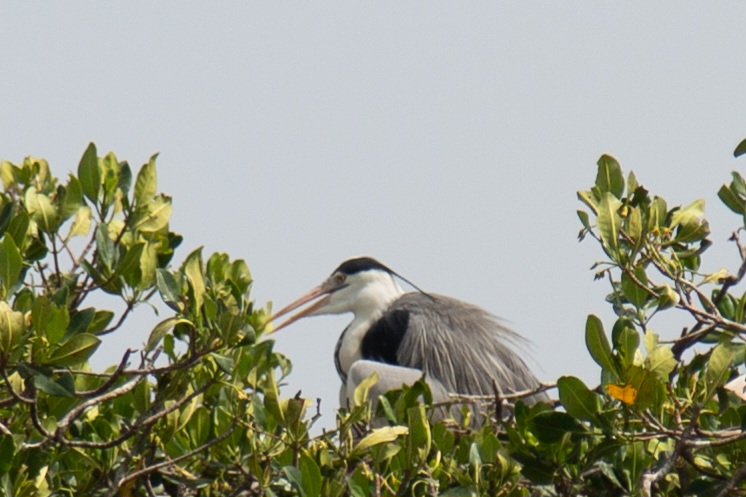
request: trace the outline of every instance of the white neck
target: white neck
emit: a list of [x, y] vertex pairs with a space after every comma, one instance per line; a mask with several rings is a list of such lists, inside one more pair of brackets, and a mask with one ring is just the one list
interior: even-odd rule
[[376, 271], [365, 272], [360, 275], [366, 280], [366, 284], [361, 286], [357, 292], [354, 302], [350, 309], [354, 313], [354, 318], [341, 335], [338, 341], [335, 353], [335, 359], [341, 379], [346, 382], [346, 376], [352, 363], [362, 358], [361, 354], [362, 340], [369, 329], [404, 292], [395, 280], [388, 274]]

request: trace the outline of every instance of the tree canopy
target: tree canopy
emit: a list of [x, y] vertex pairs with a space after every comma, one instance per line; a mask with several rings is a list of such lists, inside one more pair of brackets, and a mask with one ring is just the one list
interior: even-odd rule
[[[736, 171], [717, 195], [738, 216], [731, 239], [737, 256], [732, 269], [703, 274], [700, 263], [711, 243], [702, 200], [671, 207], [607, 154], [599, 158], [594, 184], [579, 193], [580, 239], [596, 243], [601, 250], [594, 268], [596, 278], [608, 281], [608, 300], [617, 318], [610, 324], [591, 314], [586, 320], [585, 347], [600, 369], [598, 386], [567, 375], [546, 386], [558, 401], [525, 406], [519, 396], [452, 400], [456, 403], [487, 402], [484, 426], [471, 430], [466, 409], [463, 421], [430, 422], [430, 395], [424, 382], [386, 394], [373, 410], [366, 398], [374, 376], [357, 389], [354, 405], [339, 410], [335, 429], [311, 435], [318, 412], [308, 398], [283, 396], [277, 384], [292, 371], [290, 361], [273, 349], [273, 341], [264, 336], [269, 309], [250, 300], [252, 277], [247, 264], [219, 252], [206, 257], [200, 249], [190, 251], [177, 268], [171, 262], [183, 238], [170, 230], [171, 197], [158, 192], [155, 155], [135, 173], [112, 153], [101, 156], [91, 143], [82, 155], [77, 172], [60, 181], [44, 159], [29, 157], [16, 164], [4, 160], [0, 167], [0, 401], [0, 494], [10, 496], [86, 495], [323, 496], [434, 495], [452, 496], [603, 495], [746, 495], [746, 402], [741, 376], [746, 358], [746, 295], [737, 287], [746, 273], [746, 249], [739, 236], [746, 223], [746, 181]], [[102, 372], [89, 366], [103, 335], [126, 332], [132, 311], [143, 304], [157, 307], [162, 318], [140, 347], [122, 351], [119, 362]], [[690, 324], [683, 329], [661, 329], [654, 319], [665, 313], [684, 313]], [[119, 301], [115, 309], [99, 309], [91, 302], [101, 292]], [[736, 156], [746, 151], [746, 141], [736, 149]]]

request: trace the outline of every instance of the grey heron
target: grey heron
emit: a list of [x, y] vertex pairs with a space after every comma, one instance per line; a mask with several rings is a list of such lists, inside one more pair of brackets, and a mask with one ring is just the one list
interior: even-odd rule
[[[351, 398], [358, 384], [374, 372], [378, 374], [378, 382], [370, 393], [373, 399], [389, 390], [413, 383], [424, 376], [433, 394], [434, 403], [447, 401], [451, 395], [493, 395], [496, 383], [501, 395], [535, 389], [541, 385], [521, 357], [516, 346], [525, 345], [525, 339], [500, 323], [496, 317], [480, 307], [449, 297], [424, 292], [385, 265], [370, 257], [359, 257], [344, 261], [321, 284], [270, 317], [273, 321], [309, 303], [314, 302], [276, 327], [275, 332], [306, 316], [352, 313], [353, 319], [340, 335], [335, 352], [336, 367], [342, 382], [340, 397], [342, 403]], [[396, 278], [408, 283], [417, 290], [405, 294]], [[528, 403], [547, 399], [546, 394], [538, 393], [526, 399]]]

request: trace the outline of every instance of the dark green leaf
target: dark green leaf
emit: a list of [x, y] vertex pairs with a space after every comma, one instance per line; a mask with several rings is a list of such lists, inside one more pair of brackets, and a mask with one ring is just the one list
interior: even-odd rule
[[651, 296], [646, 289], [648, 281], [647, 275], [644, 267], [638, 265], [634, 267], [634, 279], [625, 271], [623, 271], [621, 277], [621, 287], [625, 298], [637, 308], [641, 308]]
[[78, 175], [84, 195], [95, 204], [97, 202], [99, 193], [101, 186], [101, 178], [96, 147], [94, 143], [90, 143], [83, 155], [78, 166]]
[[603, 329], [603, 325], [598, 317], [594, 315], [589, 315], [586, 322], [586, 331], [585, 335], [586, 345], [593, 359], [605, 370], [620, 378], [621, 374], [613, 356], [608, 339]]
[[13, 211], [15, 206], [15, 202], [8, 202], [3, 205], [2, 210], [0, 210], [0, 236], [4, 235], [7, 229], [12, 218]]
[[600, 409], [600, 400], [597, 394], [589, 390], [586, 386], [580, 379], [570, 376], [562, 376], [557, 382], [560, 401], [565, 408], [568, 414], [576, 418], [589, 421], [593, 420]]
[[70, 398], [74, 397], [75, 390], [74, 389], [74, 382], [72, 386], [73, 388], [71, 391], [69, 382], [60, 383], [44, 375], [38, 374], [34, 376], [34, 384], [41, 391], [53, 396]]
[[96, 246], [98, 258], [103, 264], [106, 269], [111, 270], [117, 257], [116, 248], [109, 234], [108, 226], [102, 222], [96, 229]]
[[130, 287], [137, 287], [142, 277], [140, 262], [145, 245], [145, 242], [138, 242], [128, 248], [125, 254], [121, 259], [116, 268], [116, 274], [122, 276]]
[[159, 269], [156, 270], [156, 285], [163, 300], [169, 307], [178, 312], [181, 311], [181, 289], [173, 275], [165, 269]]
[[68, 329], [68, 335], [71, 336], [89, 331], [91, 325], [95, 316], [96, 312], [95, 308], [87, 308], [73, 312], [70, 319], [70, 323]]
[[633, 364], [640, 345], [640, 337], [639, 332], [632, 327], [631, 323], [624, 319], [619, 319], [615, 325], [612, 335], [614, 339], [615, 346], [619, 353], [623, 366], [629, 366]]
[[624, 191], [625, 182], [621, 168], [616, 159], [608, 155], [602, 155], [598, 161], [598, 170], [595, 184], [601, 193], [609, 193], [620, 200]]
[[[6, 434], [0, 434], [0, 477], [6, 476], [13, 464], [15, 452], [15, 443], [12, 435]], [[7, 493], [4, 495], [11, 495]]]
[[734, 157], [738, 157], [746, 153], [746, 138], [739, 143], [734, 151]]
[[530, 421], [530, 425], [538, 440], [542, 443], [554, 443], [559, 441], [567, 434], [587, 434], [587, 430], [574, 418], [570, 415], [566, 413], [557, 411], [547, 411], [534, 416]]
[[89, 326], [87, 331], [92, 334], [97, 334], [106, 329], [106, 328], [114, 317], [114, 312], [107, 310], [100, 310], [95, 312], [95, 314]]
[[98, 347], [101, 341], [98, 337], [87, 333], [82, 333], [72, 337], [53, 351], [47, 360], [45, 364], [56, 366], [71, 366], [80, 364], [88, 360]]
[[731, 190], [728, 186], [722, 185], [718, 192], [718, 196], [725, 205], [731, 210], [737, 214], [741, 215], [746, 214], [746, 203], [743, 198], [742, 198]]
[[5, 235], [10, 235], [14, 240], [17, 247], [23, 247], [25, 239], [30, 223], [30, 218], [25, 211], [19, 211], [11, 220]]

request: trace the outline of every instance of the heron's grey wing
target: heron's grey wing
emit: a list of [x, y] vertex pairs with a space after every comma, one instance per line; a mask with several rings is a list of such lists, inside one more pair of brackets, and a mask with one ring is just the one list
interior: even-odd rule
[[[352, 364], [348, 372], [347, 379], [340, 389], [340, 406], [352, 405], [356, 388], [362, 381], [375, 373], [378, 377], [378, 381], [371, 389], [368, 396], [374, 403], [382, 395], [391, 390], [409, 386], [421, 379], [424, 373], [420, 370], [369, 360], [358, 360]], [[445, 387], [438, 381], [426, 376], [425, 380], [431, 391], [433, 404], [439, 404], [450, 400], [449, 394]], [[431, 418], [434, 421], [442, 420], [449, 417], [460, 420], [460, 413], [458, 409], [450, 409], [446, 407], [441, 407], [432, 411]], [[386, 421], [380, 420], [375, 424], [383, 426]], [[475, 417], [476, 422], [482, 419]]]
[[527, 345], [525, 339], [501, 324], [495, 316], [476, 306], [444, 296], [414, 292], [406, 294], [396, 301], [387, 312], [405, 312], [407, 317], [406, 332], [402, 338], [397, 354], [397, 363], [402, 366], [421, 370], [442, 384], [449, 392], [476, 395], [492, 395], [494, 378], [503, 394], [535, 388], [540, 384], [518, 353], [521, 346]]
[[[378, 377], [377, 383], [372, 387], [369, 397], [375, 399], [389, 391], [411, 385], [421, 379], [424, 374], [421, 370], [367, 360], [359, 360], [354, 362], [348, 372], [346, 384], [342, 386], [340, 393], [340, 402], [342, 406], [352, 402], [355, 390], [361, 381], [375, 373]], [[441, 383], [430, 378], [425, 378], [433, 396], [433, 404], [449, 400], [448, 392]]]

